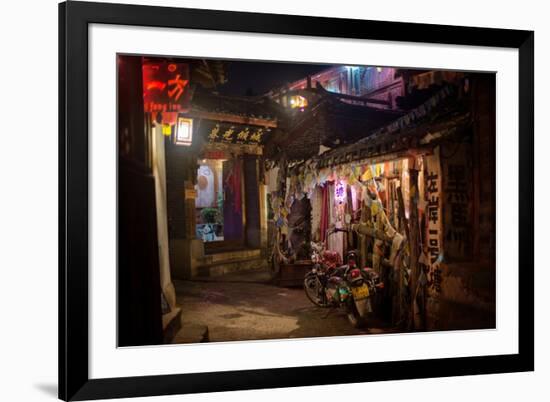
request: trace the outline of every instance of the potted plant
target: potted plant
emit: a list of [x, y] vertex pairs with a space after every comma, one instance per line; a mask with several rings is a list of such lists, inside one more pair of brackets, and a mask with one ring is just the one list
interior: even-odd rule
[[219, 212], [217, 208], [205, 208], [201, 210], [201, 216], [204, 223], [208, 223], [213, 224], [218, 223], [219, 217], [220, 216]]

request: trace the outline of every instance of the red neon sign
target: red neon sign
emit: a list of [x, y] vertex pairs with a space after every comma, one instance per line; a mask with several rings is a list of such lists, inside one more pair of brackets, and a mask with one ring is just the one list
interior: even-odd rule
[[144, 112], [187, 112], [189, 109], [189, 93], [188, 89], [189, 79], [189, 68], [187, 63], [170, 63], [163, 61], [158, 62], [150, 61], [145, 61], [142, 66], [143, 76], [143, 84]]

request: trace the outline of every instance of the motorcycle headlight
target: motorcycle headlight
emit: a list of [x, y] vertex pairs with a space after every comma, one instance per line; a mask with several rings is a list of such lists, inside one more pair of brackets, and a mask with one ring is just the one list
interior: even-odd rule
[[339, 296], [340, 294], [340, 299], [343, 301], [347, 299], [349, 295], [349, 291], [344, 287], [340, 287], [338, 290]]

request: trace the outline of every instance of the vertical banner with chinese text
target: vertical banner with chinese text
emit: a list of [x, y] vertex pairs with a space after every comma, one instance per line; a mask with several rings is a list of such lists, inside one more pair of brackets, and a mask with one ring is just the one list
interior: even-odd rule
[[[438, 259], [443, 254], [442, 201], [441, 195], [442, 183], [440, 157], [440, 148], [436, 147], [433, 153], [425, 158], [424, 186], [425, 192], [425, 210], [427, 222], [426, 234], [428, 260], [432, 268]], [[437, 286], [437, 282], [436, 278], [430, 278], [432, 283]], [[431, 271], [430, 274], [435, 275]]]

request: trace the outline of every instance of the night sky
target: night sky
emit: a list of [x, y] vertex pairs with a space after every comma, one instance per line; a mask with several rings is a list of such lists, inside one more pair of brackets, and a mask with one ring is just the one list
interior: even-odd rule
[[272, 89], [305, 77], [331, 67], [331, 65], [302, 64], [288, 63], [258, 62], [231, 61], [227, 72], [228, 82], [222, 85], [217, 88], [220, 94], [225, 95], [241, 96], [246, 95], [260, 95], [265, 93]]

